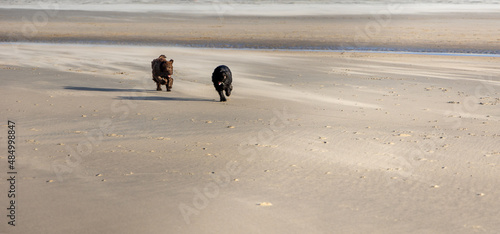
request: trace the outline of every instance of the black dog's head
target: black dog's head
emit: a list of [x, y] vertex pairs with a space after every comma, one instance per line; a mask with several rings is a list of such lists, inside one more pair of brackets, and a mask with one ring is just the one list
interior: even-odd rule
[[214, 83], [214, 85], [222, 86], [225, 84], [231, 83], [232, 77], [232, 76], [231, 72], [227, 66], [221, 65], [215, 69], [212, 75], [212, 79]]
[[224, 83], [227, 79], [227, 74], [225, 72], [221, 72], [219, 76], [217, 76], [221, 79], [218, 80], [218, 85], [223, 85]]

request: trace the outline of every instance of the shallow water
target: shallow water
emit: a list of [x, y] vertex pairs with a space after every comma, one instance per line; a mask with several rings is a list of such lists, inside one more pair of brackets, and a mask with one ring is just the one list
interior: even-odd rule
[[398, 49], [384, 48], [374, 48], [376, 47], [362, 49], [356, 48], [319, 49], [297, 48], [255, 48], [233, 47], [235, 48], [227, 47], [214, 47], [201, 45], [185, 46], [180, 45], [150, 44], [141, 44], [137, 43], [133, 44], [117, 44], [113, 42], [99, 41], [76, 41], [74, 42], [55, 43], [39, 42], [0, 42], [0, 45], [11, 45], [15, 47], [19, 45], [48, 45], [71, 46], [91, 46], [114, 47], [127, 47], [131, 46], [146, 47], [168, 46], [182, 48], [212, 49], [225, 50], [243, 50], [266, 51], [294, 51], [298, 52], [302, 51], [307, 52], [333, 52], [340, 53], [344, 52], [355, 53], [372, 53], [395, 54], [433, 55], [434, 56], [459, 56], [482, 57], [500, 57], [500, 51], [495, 52], [489, 51], [477, 52], [443, 51], [429, 49], [427, 50]]

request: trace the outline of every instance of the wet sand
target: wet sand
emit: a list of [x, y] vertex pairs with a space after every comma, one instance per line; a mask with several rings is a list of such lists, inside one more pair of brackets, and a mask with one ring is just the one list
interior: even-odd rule
[[65, 11], [13, 9], [0, 9], [3, 25], [0, 29], [0, 41], [67, 43], [146, 44], [150, 45], [231, 48], [303, 49], [326, 49], [343, 50], [348, 49], [377, 50], [420, 51], [429, 52], [500, 53], [500, 40], [497, 36], [500, 31], [500, 13], [480, 12], [404, 14], [405, 8], [399, 5], [393, 6], [388, 5], [372, 14], [356, 15], [351, 14], [341, 15], [294, 15], [276, 16], [270, 15], [258, 16], [248, 15], [240, 16], [227, 14], [213, 15], [202, 14], [121, 12]]

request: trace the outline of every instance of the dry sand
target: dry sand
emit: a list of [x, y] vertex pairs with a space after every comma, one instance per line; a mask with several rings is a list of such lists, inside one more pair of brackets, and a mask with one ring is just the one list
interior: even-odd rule
[[[495, 233], [499, 230], [500, 184], [500, 82], [499, 57], [405, 54], [221, 49], [148, 46], [111, 46], [97, 45], [16, 43], [0, 45], [1, 104], [3, 127], [1, 150], [7, 152], [7, 120], [16, 122], [16, 227], [7, 225], [9, 180], [0, 180], [1, 233], [476, 233]], [[150, 61], [161, 53], [175, 59], [173, 92], [157, 92], [150, 76]], [[227, 103], [217, 102], [218, 96], [210, 82], [211, 71], [219, 64], [226, 64], [233, 70], [234, 92]], [[0, 155], [1, 178], [7, 178], [7, 156]], [[64, 32], [64, 23], [54, 25], [45, 25]], [[146, 42], [155, 35], [145, 33]], [[109, 35], [104, 28], [99, 34]]]

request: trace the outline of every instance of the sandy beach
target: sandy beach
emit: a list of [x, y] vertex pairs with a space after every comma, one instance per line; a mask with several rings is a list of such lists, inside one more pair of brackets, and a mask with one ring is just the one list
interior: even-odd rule
[[[498, 12], [436, 13], [391, 14], [390, 22], [361, 44], [355, 40], [357, 32], [375, 19], [362, 14], [309, 16], [247, 15], [210, 15], [197, 13], [127, 12], [57, 10], [46, 23], [35, 25], [36, 33], [26, 34], [23, 18], [30, 19], [41, 10], [3, 8], [1, 14], [0, 60], [2, 128], [0, 151], [0, 181], [1, 233], [497, 233], [500, 228], [498, 217], [500, 213], [500, 72]], [[162, 54], [174, 59], [173, 92], [157, 91], [151, 76], [151, 60]], [[210, 80], [213, 69], [223, 63], [233, 71], [234, 91], [228, 101], [221, 104]], [[412, 53], [390, 53], [325, 50], [348, 47], [355, 49], [382, 48], [399, 51], [412, 49]], [[8, 145], [15, 145], [15, 162], [9, 162]], [[413, 53], [430, 50], [441, 54]], [[15, 142], [7, 142], [15, 135]]]

